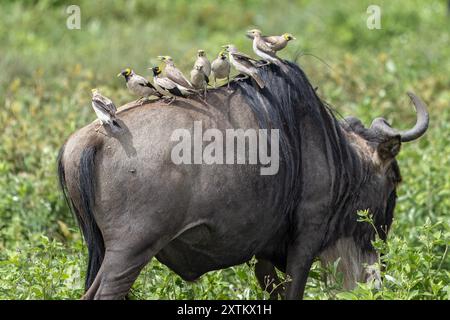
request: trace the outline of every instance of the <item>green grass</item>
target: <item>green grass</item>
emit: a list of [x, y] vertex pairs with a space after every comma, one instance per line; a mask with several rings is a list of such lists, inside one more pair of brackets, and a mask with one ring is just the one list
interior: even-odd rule
[[[334, 274], [333, 266], [325, 269], [314, 263], [305, 297], [309, 299], [450, 299], [450, 259], [448, 255], [450, 206], [450, 20], [446, 15], [446, 1], [378, 1], [382, 11], [382, 30], [366, 29], [366, 9], [371, 1], [225, 1], [79, 1], [82, 18], [81, 30], [67, 30], [66, 25], [65, 1], [2, 1], [0, 5], [0, 133], [0, 299], [77, 299], [82, 295], [86, 253], [74, 220], [63, 201], [57, 186], [55, 161], [58, 150], [69, 134], [96, 118], [90, 107], [90, 88], [99, 87], [119, 105], [133, 100], [121, 80], [115, 76], [123, 67], [132, 66], [138, 73], [149, 76], [146, 68], [157, 62], [155, 56], [162, 54], [171, 55], [185, 72], [191, 68], [197, 48], [202, 48], [213, 58], [223, 44], [234, 43], [244, 52], [251, 53], [251, 42], [243, 36], [248, 28], [256, 26], [268, 33], [290, 32], [298, 38], [281, 54], [285, 59], [303, 53], [298, 62], [318, 88], [320, 96], [332, 104], [341, 114], [359, 116], [366, 125], [375, 117], [384, 116], [398, 128], [408, 128], [414, 123], [414, 113], [404, 92], [411, 89], [426, 101], [430, 109], [430, 129], [420, 141], [404, 144], [398, 158], [403, 177], [395, 219], [387, 246], [375, 243], [384, 255], [386, 281], [379, 290], [363, 284], [351, 292], [344, 292], [338, 284], [328, 284], [321, 280], [323, 273]], [[251, 266], [245, 265], [209, 273], [193, 284], [188, 284], [155, 260], [144, 271], [134, 286], [132, 296], [141, 299], [255, 299], [266, 298], [258, 287]], [[307, 53], [321, 57], [325, 64]]]

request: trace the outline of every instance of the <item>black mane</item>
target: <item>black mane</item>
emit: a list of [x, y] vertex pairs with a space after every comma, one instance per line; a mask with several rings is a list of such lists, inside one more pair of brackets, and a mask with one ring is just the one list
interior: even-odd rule
[[[267, 86], [262, 90], [249, 79], [245, 81], [232, 82], [232, 87], [238, 94], [242, 94], [255, 115], [261, 128], [268, 129], [280, 129], [280, 157], [279, 186], [275, 195], [279, 208], [292, 220], [294, 212], [302, 199], [302, 189], [311, 181], [302, 181], [302, 139], [308, 139], [308, 133], [301, 129], [305, 121], [322, 131], [320, 142], [330, 146], [327, 156], [334, 167], [333, 190], [331, 197], [331, 214], [328, 222], [329, 230], [327, 236], [324, 240], [324, 247], [330, 244], [340, 236], [353, 236], [357, 242], [365, 249], [371, 249], [371, 241], [375, 236], [375, 231], [367, 224], [357, 223], [356, 211], [379, 206], [378, 200], [368, 201], [364, 200], [363, 206], [367, 203], [368, 207], [360, 207], [361, 191], [370, 187], [368, 183], [372, 173], [363, 163], [348, 141], [345, 132], [353, 129], [339, 121], [329, 106], [318, 97], [314, 88], [301, 68], [293, 62], [285, 61], [286, 73], [274, 64], [258, 68], [259, 75]], [[380, 229], [391, 224], [396, 195], [390, 196], [388, 208], [383, 212], [377, 209], [372, 212], [376, 224]], [[398, 168], [394, 160], [393, 167]]]

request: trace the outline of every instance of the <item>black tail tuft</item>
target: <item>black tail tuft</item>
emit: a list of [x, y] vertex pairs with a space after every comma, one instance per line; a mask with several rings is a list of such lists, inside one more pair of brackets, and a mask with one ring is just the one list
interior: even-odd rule
[[97, 145], [92, 145], [83, 150], [80, 160], [79, 178], [79, 193], [80, 203], [77, 207], [72, 198], [68, 192], [63, 161], [64, 145], [60, 150], [57, 161], [58, 165], [58, 173], [59, 183], [66, 201], [69, 207], [74, 214], [87, 244], [89, 257], [85, 285], [85, 291], [91, 286], [99, 270], [105, 254], [104, 241], [100, 230], [95, 220], [93, 212], [95, 201], [95, 157], [98, 147]]
[[86, 242], [87, 243], [89, 256], [87, 273], [85, 286], [86, 290], [90, 287], [96, 276], [103, 260], [105, 249], [102, 235], [94, 219], [93, 210], [95, 203], [95, 157], [97, 150], [97, 146], [93, 145], [94, 146], [88, 146], [82, 153], [80, 161], [79, 184], [82, 211], [83, 213], [79, 222]]
[[112, 124], [117, 127], [121, 129], [122, 129], [122, 128], [119, 123], [115, 120], [112, 120]]

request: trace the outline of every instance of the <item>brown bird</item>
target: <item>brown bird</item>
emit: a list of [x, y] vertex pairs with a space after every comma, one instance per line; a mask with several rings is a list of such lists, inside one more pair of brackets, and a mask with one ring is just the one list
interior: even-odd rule
[[[92, 92], [92, 99], [91, 104], [101, 124], [103, 125], [107, 124], [114, 132], [122, 128], [117, 121], [116, 114], [117, 109], [114, 103], [108, 98], [100, 94], [99, 90], [95, 88], [91, 90]], [[97, 126], [96, 131], [100, 130]]]
[[206, 58], [206, 54], [204, 50], [198, 50], [197, 57], [196, 62], [195, 60], [194, 68], [199, 65], [202, 66], [202, 69], [206, 76], [209, 77], [211, 73], [211, 64], [207, 57]]
[[[275, 51], [279, 51], [283, 49], [287, 46], [288, 42], [292, 40], [296, 40], [296, 39], [292, 34], [288, 33], [284, 33], [283, 35], [277, 36], [261, 36], [262, 40], [264, 40], [271, 49]], [[250, 39], [254, 39], [252, 35], [247, 34], [247, 35]]]
[[160, 75], [162, 72], [160, 68], [156, 66], [157, 67], [149, 68], [149, 69], [153, 71], [153, 82], [155, 87], [157, 91], [163, 95], [163, 96], [168, 98], [170, 99], [165, 99], [168, 104], [171, 104], [174, 100], [175, 102], [176, 97], [183, 96], [182, 92], [178, 89], [177, 85], [171, 80], [165, 77], [161, 77]]
[[[234, 45], [231, 44], [223, 46], [229, 54], [229, 59], [231, 64], [241, 73], [248, 77], [252, 77], [261, 89], [265, 87], [265, 85], [263, 81], [260, 77], [258, 73], [256, 65], [258, 61], [242, 53], [238, 52], [237, 48]], [[239, 80], [246, 79], [244, 78]]]
[[253, 49], [254, 53], [266, 61], [280, 66], [282, 67], [283, 65], [282, 61], [276, 56], [276, 51], [272, 49], [270, 45], [262, 39], [261, 32], [259, 29], [248, 30], [247, 34], [248, 38], [253, 37]]
[[193, 71], [192, 69], [190, 74], [191, 78], [191, 82], [195, 89], [199, 89], [197, 90], [203, 89], [204, 91], [204, 98], [206, 99], [207, 86], [209, 82], [209, 78], [208, 77], [205, 73], [203, 69], [203, 65], [195, 65]]
[[176, 84], [178, 88], [185, 96], [197, 93], [195, 89], [187, 78], [183, 74], [175, 65], [172, 58], [169, 56], [158, 56], [159, 59], [165, 63], [165, 71], [166, 77], [172, 81]]
[[216, 86], [216, 80], [218, 79], [222, 79], [226, 78], [227, 80], [227, 87], [229, 90], [229, 77], [231, 66], [227, 56], [226, 51], [222, 50], [219, 54], [217, 58], [211, 63], [212, 74], [214, 78], [214, 89]]
[[141, 104], [146, 100], [148, 100], [149, 96], [154, 96], [161, 97], [161, 96], [154, 87], [148, 80], [141, 76], [137, 74], [130, 68], [126, 68], [117, 75], [118, 77], [123, 76], [125, 79], [126, 85], [131, 92], [136, 95], [142, 97], [138, 100]]

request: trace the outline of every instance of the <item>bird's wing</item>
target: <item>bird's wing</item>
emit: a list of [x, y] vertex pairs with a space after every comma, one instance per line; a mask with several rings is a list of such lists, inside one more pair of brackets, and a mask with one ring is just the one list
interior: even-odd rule
[[160, 87], [168, 91], [174, 95], [178, 96], [182, 96], [182, 94], [181, 92], [175, 83], [171, 80], [167, 78], [156, 78], [155, 81]]
[[274, 51], [269, 43], [261, 39], [261, 40], [256, 42], [256, 47], [260, 50], [269, 55], [274, 56], [276, 55], [276, 52]]
[[155, 81], [158, 85], [166, 89], [170, 89], [176, 87], [176, 84], [172, 81], [167, 78], [156, 78]]
[[222, 59], [218, 58], [214, 60], [213, 60], [211, 64], [211, 66], [212, 70], [213, 70], [219, 67], [220, 65], [220, 60]]
[[271, 46], [276, 44], [279, 40], [279, 37], [281, 36], [261, 36], [262, 40], [266, 42], [267, 44]]
[[192, 86], [191, 84], [183, 74], [180, 70], [175, 67], [172, 67], [168, 73], [166, 69], [166, 77], [178, 84], [186, 88], [192, 88]]
[[156, 90], [153, 85], [152, 85], [150, 81], [149, 81], [145, 78], [139, 75], [135, 75], [136, 83], [141, 86], [146, 87], [148, 87]]
[[109, 98], [99, 95], [95, 95], [92, 99], [92, 103], [99, 109], [105, 112], [111, 116], [112, 117], [114, 117], [117, 110], [116, 106], [115, 105]]
[[253, 67], [255, 66], [254, 63], [258, 63], [258, 61], [242, 53], [231, 53], [236, 62], [237, 62], [249, 68], [249, 67]]

